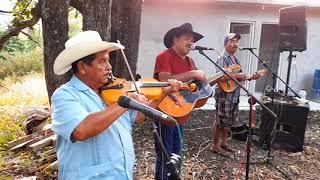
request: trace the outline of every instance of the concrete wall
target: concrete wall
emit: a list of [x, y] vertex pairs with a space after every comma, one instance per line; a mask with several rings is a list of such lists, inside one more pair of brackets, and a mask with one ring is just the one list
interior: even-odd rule
[[[230, 22], [247, 22], [253, 24], [253, 30], [252, 41], [249, 46], [255, 47], [259, 47], [260, 40], [261, 26], [264, 23], [278, 23], [279, 19], [279, 6], [271, 6], [254, 4], [206, 3], [178, 3], [178, 5], [174, 3], [148, 2], [144, 2], [143, 6], [142, 15], [139, 55], [137, 70], [143, 77], [152, 77], [154, 67], [155, 57], [166, 48], [163, 44], [163, 38], [166, 32], [170, 29], [186, 22], [192, 23], [194, 30], [204, 35], [206, 37], [195, 44], [214, 48], [221, 52], [223, 51], [223, 37], [229, 30]], [[308, 23], [308, 51], [301, 53], [297, 53], [297, 57], [295, 67], [299, 73], [295, 73], [295, 70], [292, 70], [291, 80], [296, 82], [294, 85], [295, 90], [299, 90], [303, 87], [310, 89], [312, 81], [314, 69], [320, 65], [320, 60], [318, 60], [320, 55], [319, 46], [317, 43], [320, 37], [320, 12], [316, 10], [310, 10], [307, 15]], [[189, 55], [194, 58], [198, 68], [204, 70], [208, 76], [213, 75], [215, 71], [215, 66], [197, 52], [193, 52]], [[250, 56], [248, 52], [240, 52], [247, 53], [249, 58], [241, 61], [249, 61], [249, 68], [246, 72], [255, 72], [257, 69], [257, 60]], [[282, 53], [280, 65], [279, 74], [285, 79], [287, 69], [285, 60], [286, 54]], [[214, 59], [218, 58], [218, 54], [212, 51], [207, 51], [208, 55]], [[249, 89], [254, 91], [255, 82], [250, 82]]]
[[[307, 50], [303, 52], [293, 52], [297, 57], [293, 59], [291, 67], [290, 83], [294, 89], [298, 91], [303, 88], [307, 89], [308, 95], [311, 95], [310, 90], [312, 86], [313, 78], [315, 69], [320, 69], [320, 13], [320, 9], [309, 9], [307, 12], [307, 24], [308, 28], [307, 43]], [[289, 53], [284, 51], [280, 56], [279, 76], [286, 80], [288, 64], [287, 58]], [[284, 86], [279, 83], [279, 88], [284, 88]]]

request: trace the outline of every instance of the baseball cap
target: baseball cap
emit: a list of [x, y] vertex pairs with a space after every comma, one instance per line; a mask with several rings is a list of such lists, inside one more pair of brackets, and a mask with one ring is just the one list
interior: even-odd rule
[[229, 33], [225, 36], [224, 40], [224, 44], [225, 46], [227, 42], [233, 38], [236, 37], [238, 40], [242, 38], [241, 37], [240, 34], [233, 33]]

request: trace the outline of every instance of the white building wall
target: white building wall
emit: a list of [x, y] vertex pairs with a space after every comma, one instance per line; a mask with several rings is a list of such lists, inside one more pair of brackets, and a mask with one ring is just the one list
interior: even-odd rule
[[[223, 40], [224, 36], [229, 30], [230, 22], [248, 22], [254, 24], [253, 31], [253, 37], [251, 46], [259, 48], [261, 28], [262, 23], [278, 23], [279, 19], [279, 8], [281, 7], [254, 4], [216, 3], [178, 3], [179, 5], [172, 3], [144, 2], [143, 6], [142, 15], [141, 30], [139, 52], [139, 57], [136, 71], [146, 78], [152, 76], [156, 55], [165, 50], [163, 43], [163, 38], [166, 32], [170, 29], [186, 22], [192, 23], [194, 30], [206, 36], [195, 44], [214, 48], [221, 52], [223, 51]], [[291, 80], [296, 81], [294, 88], [298, 90], [302, 87], [308, 86], [307, 89], [311, 87], [312, 78], [315, 65], [320, 66], [319, 54], [320, 55], [319, 45], [315, 42], [319, 42], [320, 30], [320, 12], [315, 10], [308, 12], [308, 51], [303, 52], [303, 56], [298, 55], [296, 62], [297, 71], [307, 72], [298, 74], [292, 71], [292, 75]], [[192, 52], [190, 55], [195, 61], [198, 68], [205, 71], [208, 76], [213, 75], [215, 71], [214, 65], [196, 52]], [[286, 63], [283, 59], [285, 55], [285, 52], [281, 60], [280, 68], [281, 72], [279, 74], [285, 79], [287, 69]], [[248, 59], [251, 63], [250, 72], [255, 72], [257, 69], [257, 61], [253, 56]], [[207, 51], [208, 55], [215, 60], [219, 55], [213, 51]], [[250, 82], [249, 90], [254, 91], [254, 82]], [[309, 65], [304, 64], [298, 65], [304, 61], [300, 59], [308, 59]], [[294, 75], [299, 75], [295, 79]], [[308, 83], [305, 82], [308, 78]]]
[[[312, 9], [307, 11], [307, 24], [308, 28], [307, 41], [307, 50], [303, 52], [294, 52], [297, 58], [293, 58], [292, 65], [291, 64], [290, 83], [294, 90], [298, 91], [303, 88], [307, 89], [308, 95], [310, 95], [310, 90], [312, 86], [315, 69], [320, 69], [320, 9]], [[288, 61], [287, 59], [289, 54], [288, 52], [283, 52], [280, 56], [279, 74], [285, 81], [287, 75]], [[286, 88], [282, 84], [278, 83], [278, 87], [282, 89]]]

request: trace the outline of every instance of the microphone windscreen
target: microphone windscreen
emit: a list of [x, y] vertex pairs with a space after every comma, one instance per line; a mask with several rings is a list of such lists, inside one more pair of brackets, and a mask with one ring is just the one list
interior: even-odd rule
[[126, 96], [120, 96], [118, 100], [118, 104], [122, 107], [127, 108], [129, 107], [129, 104], [131, 100], [132, 99]]

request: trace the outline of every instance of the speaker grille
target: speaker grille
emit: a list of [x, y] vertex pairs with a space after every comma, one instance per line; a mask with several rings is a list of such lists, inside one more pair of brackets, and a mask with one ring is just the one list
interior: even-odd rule
[[306, 7], [304, 6], [296, 6], [292, 7], [284, 8], [280, 9], [280, 20], [279, 25], [280, 23], [279, 36], [279, 50], [282, 51], [299, 51], [301, 52], [306, 50], [307, 29], [306, 16]]
[[278, 120], [274, 137], [272, 135], [272, 130], [274, 126], [275, 121], [268, 113], [263, 110], [262, 112], [260, 130], [260, 137], [259, 141], [262, 146], [265, 143], [270, 144], [272, 139], [274, 138], [273, 142], [272, 147], [286, 150], [292, 152], [302, 151], [304, 142], [305, 131], [309, 109], [308, 105], [302, 104], [297, 104], [297, 105], [275, 101], [273, 107], [271, 102], [263, 103], [268, 107], [276, 113], [279, 119]]

